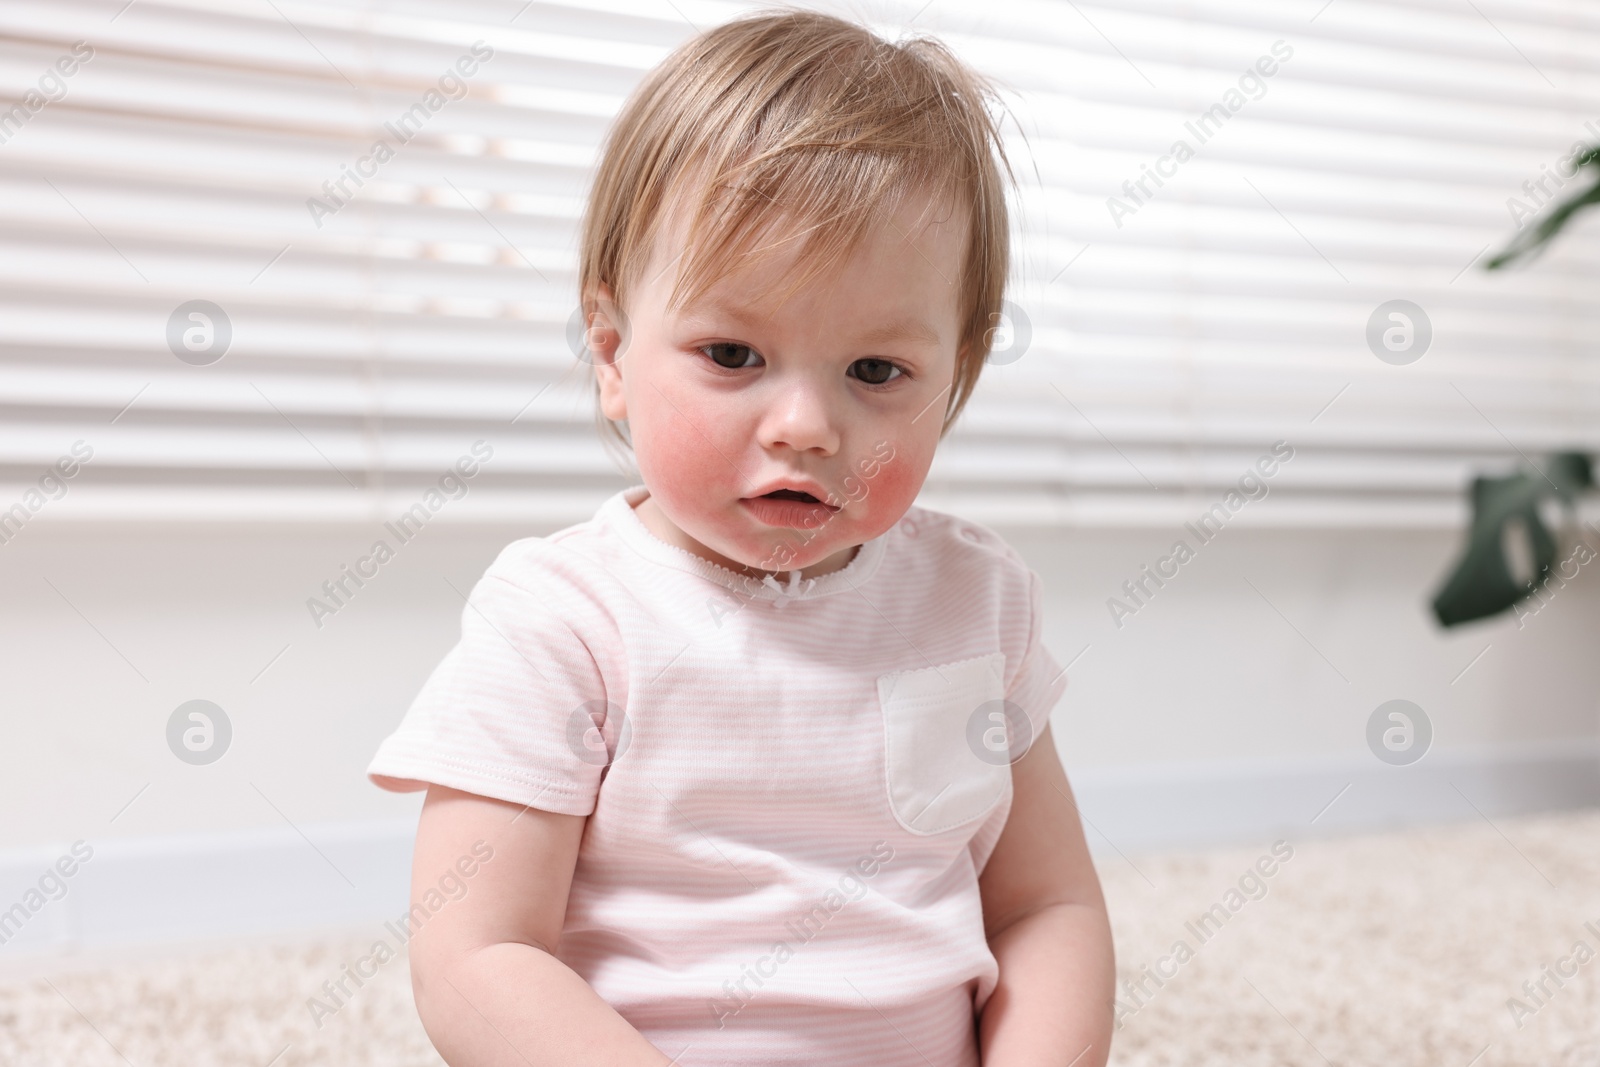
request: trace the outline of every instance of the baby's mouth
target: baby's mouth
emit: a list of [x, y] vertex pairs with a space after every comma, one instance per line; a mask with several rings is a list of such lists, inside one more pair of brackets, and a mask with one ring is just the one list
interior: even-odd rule
[[[815, 494], [790, 484], [754, 496], [742, 498], [740, 504], [756, 522], [766, 527], [814, 530], [835, 517], [842, 508], [828, 501], [819, 500]], [[826, 492], [824, 487], [812, 480], [800, 483], [814, 485]]]
[[811, 494], [791, 489], [780, 489], [763, 495], [763, 497], [769, 499], [790, 500], [811, 503], [823, 503]]

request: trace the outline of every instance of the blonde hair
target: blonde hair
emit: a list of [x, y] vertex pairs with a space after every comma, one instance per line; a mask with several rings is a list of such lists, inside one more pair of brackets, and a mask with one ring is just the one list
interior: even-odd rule
[[[965, 65], [938, 40], [921, 35], [890, 44], [852, 21], [784, 6], [743, 16], [687, 41], [645, 77], [626, 102], [605, 140], [582, 224], [578, 283], [586, 323], [598, 307], [598, 285], [604, 283], [625, 315], [629, 293], [649, 261], [667, 206], [682, 203], [691, 211], [686, 248], [669, 306], [697, 300], [737, 255], [753, 255], [747, 244], [782, 214], [804, 240], [796, 261], [807, 267], [788, 293], [842, 261], [874, 227], [917, 194], [969, 209], [970, 222], [961, 276], [959, 358], [940, 436], [948, 432], [976, 385], [1000, 317], [1009, 264], [1009, 220], [997, 156], [1014, 186], [997, 119], [985, 105], [1000, 99], [991, 82]], [[596, 411], [604, 436], [632, 448], [622, 428]]]

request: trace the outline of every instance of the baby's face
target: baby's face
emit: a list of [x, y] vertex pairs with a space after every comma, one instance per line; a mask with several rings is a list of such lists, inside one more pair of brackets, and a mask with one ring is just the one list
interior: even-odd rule
[[[632, 330], [620, 360], [597, 366], [604, 415], [627, 420], [639, 469], [650, 494], [639, 515], [661, 537], [722, 566], [825, 573], [847, 563], [855, 546], [890, 529], [912, 504], [931, 464], [952, 387], [957, 360], [959, 281], [967, 220], [960, 211], [937, 210], [913, 233], [921, 203], [909, 206], [870, 236], [836, 274], [823, 276], [775, 306], [795, 256], [789, 251], [719, 280], [697, 304], [671, 312], [666, 306], [683, 246], [676, 231], [662, 238], [625, 311]], [[794, 492], [768, 493], [783, 484], [812, 495], [812, 504]]]

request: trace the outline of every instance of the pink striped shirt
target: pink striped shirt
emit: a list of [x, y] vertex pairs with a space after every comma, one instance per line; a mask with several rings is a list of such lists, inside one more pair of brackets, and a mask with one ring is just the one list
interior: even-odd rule
[[431, 782], [548, 811], [588, 816], [557, 955], [662, 1051], [687, 1067], [977, 1067], [975, 1016], [995, 987], [997, 966], [984, 937], [977, 880], [1005, 824], [1011, 801], [1010, 762], [1044, 726], [1067, 681], [1040, 639], [1040, 579], [988, 528], [915, 505], [890, 531], [862, 545], [846, 568], [805, 582], [761, 584], [656, 538], [631, 509], [648, 494], [640, 484], [611, 496], [591, 520], [507, 546], [477, 584], [462, 615], [462, 633], [368, 769], [385, 789], [416, 790]]

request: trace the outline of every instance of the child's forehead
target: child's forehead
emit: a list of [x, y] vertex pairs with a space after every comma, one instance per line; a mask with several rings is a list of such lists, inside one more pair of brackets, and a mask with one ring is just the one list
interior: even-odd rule
[[[885, 268], [918, 260], [948, 289], [960, 275], [968, 237], [965, 215], [953, 209], [953, 199], [917, 190], [906, 195], [897, 208], [873, 221], [854, 240], [842, 244], [825, 232], [826, 221], [815, 221], [779, 210], [767, 213], [760, 224], [726, 247], [714, 261], [696, 265], [698, 285], [680, 285], [676, 307], [681, 313], [747, 311], [760, 304], [781, 305], [785, 296], [792, 296], [802, 276], [810, 287], [824, 291], [838, 288], [848, 274], [875, 276]], [[676, 205], [664, 211], [639, 281], [668, 294], [676, 287], [690, 265], [692, 236], [703, 246], [713, 245], [712, 234], [690, 234], [690, 212]]]

